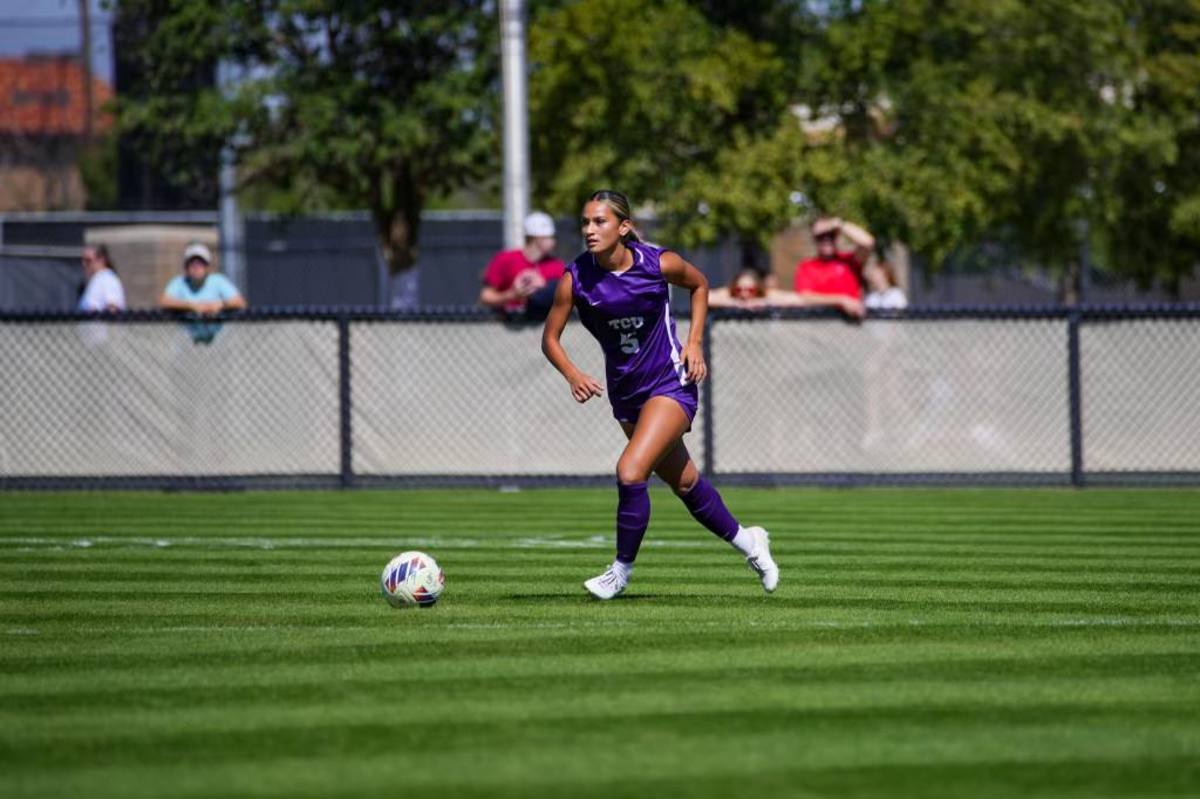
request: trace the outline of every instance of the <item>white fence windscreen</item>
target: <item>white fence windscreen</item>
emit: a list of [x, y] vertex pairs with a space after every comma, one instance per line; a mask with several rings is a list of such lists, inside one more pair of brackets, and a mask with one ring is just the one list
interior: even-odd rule
[[714, 327], [712, 341], [714, 448], [721, 472], [1060, 472], [1070, 469], [1069, 415], [1066, 325], [1052, 320], [997, 320], [875, 321], [853, 326], [837, 320], [728, 321]]
[[[346, 486], [356, 479], [603, 478], [612, 474], [625, 440], [604, 396], [579, 405], [540, 350], [541, 328], [505, 326], [489, 318], [263, 315], [225, 320], [203, 337], [193, 325], [163, 316], [139, 315], [103, 320], [5, 317], [0, 329], [0, 482], [145, 478], [312, 478]], [[997, 477], [1064, 483], [1078, 464], [1086, 474], [1200, 474], [1200, 316], [1086, 317], [1078, 323], [1078, 372], [1071, 371], [1072, 322], [1063, 314], [990, 316], [961, 314], [874, 318], [856, 325], [834, 317], [715, 317], [708, 330], [711, 378], [686, 445], [712, 474], [747, 479], [818, 475]], [[577, 365], [603, 382], [603, 363], [598, 346], [574, 319], [564, 332], [564, 346]], [[1072, 428], [1072, 374], [1078, 374], [1080, 424]]]
[[0, 324], [0, 475], [44, 476], [203, 475], [307, 474], [337, 472], [339, 454], [337, 329], [333, 323], [283, 321], [224, 323], [208, 343], [195, 343], [184, 324], [159, 322]]

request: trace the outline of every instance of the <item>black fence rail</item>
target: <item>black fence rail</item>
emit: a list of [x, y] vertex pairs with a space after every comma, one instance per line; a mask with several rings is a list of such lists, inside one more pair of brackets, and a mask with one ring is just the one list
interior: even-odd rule
[[[365, 308], [272, 308], [218, 318], [183, 317], [154, 311], [103, 315], [11, 313], [0, 317], [0, 489], [95, 488], [211, 489], [608, 483], [624, 439], [602, 398], [579, 407], [539, 351], [540, 328], [500, 324], [489, 314], [467, 308], [404, 313]], [[1200, 305], [1051, 308], [958, 307], [875, 313], [859, 324], [828, 311], [713, 312], [705, 343], [711, 373], [688, 445], [707, 473], [723, 482], [762, 485], [810, 484], [1111, 485], [1200, 483]], [[604, 370], [598, 349], [578, 324], [570, 324], [563, 342], [580, 367], [599, 377]]]

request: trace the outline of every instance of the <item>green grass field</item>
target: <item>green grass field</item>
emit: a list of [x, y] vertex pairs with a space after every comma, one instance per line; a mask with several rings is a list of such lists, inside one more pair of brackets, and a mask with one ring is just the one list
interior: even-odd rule
[[[784, 576], [777, 594], [767, 598], [735, 552], [693, 523], [669, 492], [654, 490], [654, 516], [629, 593], [610, 604], [588, 600], [579, 585], [611, 559], [613, 490], [190, 494], [118, 493], [0, 493], [0, 797], [373, 796], [1066, 797], [1200, 796], [1200, 493], [1193, 491], [727, 490], [735, 515], [770, 528]], [[433, 553], [447, 573], [447, 593], [433, 609], [394, 611], [379, 598], [378, 574], [391, 555], [411, 547]]]

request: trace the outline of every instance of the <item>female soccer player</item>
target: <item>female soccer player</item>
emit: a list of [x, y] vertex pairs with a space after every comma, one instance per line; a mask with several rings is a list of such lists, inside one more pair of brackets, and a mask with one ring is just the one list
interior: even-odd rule
[[[779, 571], [769, 552], [769, 535], [760, 527], [741, 528], [712, 485], [701, 477], [681, 438], [689, 430], [698, 406], [697, 384], [707, 375], [701, 347], [707, 310], [708, 282], [704, 275], [676, 253], [642, 242], [634, 227], [627, 198], [617, 191], [596, 191], [584, 205], [581, 222], [587, 250], [570, 264], [559, 284], [543, 332], [542, 349], [547, 358], [563, 374], [577, 403], [603, 394], [600, 383], [574, 366], [560, 342], [573, 305], [578, 311], [581, 321], [602, 346], [606, 361], [607, 389], [613, 412], [629, 440], [617, 464], [618, 499], [615, 560], [604, 573], [583, 583], [587, 591], [598, 599], [611, 599], [625, 590], [651, 514], [647, 483], [652, 470], [674, 490], [697, 521], [740, 551], [768, 593], [776, 588]], [[691, 323], [687, 344], [681, 347], [669, 309], [668, 282], [691, 291]]]

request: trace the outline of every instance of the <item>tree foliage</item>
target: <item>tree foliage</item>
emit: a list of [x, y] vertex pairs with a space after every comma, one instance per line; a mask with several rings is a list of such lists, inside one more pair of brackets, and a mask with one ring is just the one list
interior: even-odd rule
[[[588, 0], [537, 0], [529, 4], [530, 125], [535, 204], [573, 215], [588, 192], [608, 185], [653, 208], [674, 242], [699, 245], [729, 235], [765, 241], [796, 218], [820, 210], [863, 220], [884, 241], [903, 240], [934, 266], [982, 241], [1001, 241], [1030, 262], [1070, 270], [1084, 244], [1115, 272], [1168, 283], [1193, 270], [1200, 229], [1200, 0]], [[235, 145], [244, 184], [269, 187], [298, 210], [331, 204], [371, 209], [383, 250], [395, 270], [412, 264], [420, 212], [432, 196], [499, 179], [496, 3], [483, 0], [254, 0], [120, 0], [119, 11], [153, 21], [137, 52], [147, 92], [120, 100], [121, 129], [173, 173], [211, 181], [213, 155], [223, 143]], [[229, 90], [202, 81], [219, 61], [238, 64], [242, 80]]]
[[769, 122], [785, 99], [781, 89], [782, 63], [769, 44], [755, 42], [738, 30], [717, 28], [685, 0], [596, 0], [565, 5], [538, 16], [530, 26], [530, 120], [533, 175], [539, 201], [561, 212], [577, 212], [582, 198], [595, 188], [616, 187], [641, 200], [670, 205], [697, 170], [704, 170], [728, 145], [730, 138]]
[[[444, 193], [485, 177], [495, 164], [494, 91], [497, 39], [491, 4], [480, 0], [354, 0], [259, 0], [255, 2], [192, 0], [121, 0], [118, 11], [152, 20], [151, 31], [136, 53], [146, 90], [141, 97], [123, 98], [117, 108], [122, 129], [144, 143], [148, 154], [176, 174], [211, 181], [211, 154], [223, 144], [235, 148], [242, 185], [266, 185], [286, 190], [295, 210], [306, 210], [318, 201], [371, 210], [380, 247], [393, 270], [405, 269], [414, 262], [420, 213], [432, 193]], [[238, 78], [234, 86], [213, 86], [200, 79], [220, 62], [234, 65]]]
[[[684, 244], [707, 242], [728, 233], [765, 240], [798, 215], [818, 209], [865, 220], [882, 240], [904, 240], [936, 266], [951, 254], [985, 240], [1002, 240], [1029, 260], [1062, 270], [1072, 267], [1085, 240], [1113, 270], [1141, 278], [1172, 280], [1193, 269], [1200, 225], [1196, 108], [1200, 108], [1200, 0], [888, 0], [726, 3], [708, 0], [631, 3], [607, 0], [548, 11], [534, 28], [532, 102], [541, 156], [538, 184], [552, 201], [574, 210], [585, 184], [616, 183], [654, 207]], [[700, 75], [708, 82], [707, 94], [685, 90]]]

